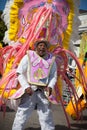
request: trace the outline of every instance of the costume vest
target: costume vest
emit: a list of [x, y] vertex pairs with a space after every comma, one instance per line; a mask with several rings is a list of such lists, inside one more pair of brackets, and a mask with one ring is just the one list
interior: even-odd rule
[[48, 77], [53, 63], [55, 59], [55, 57], [51, 56], [48, 58], [46, 60], [41, 57], [34, 51], [28, 51], [27, 55], [28, 53], [28, 60], [29, 58], [28, 63], [29, 61], [28, 65], [28, 69], [27, 73], [28, 81], [30, 84], [41, 86], [45, 86], [48, 84], [42, 81]]

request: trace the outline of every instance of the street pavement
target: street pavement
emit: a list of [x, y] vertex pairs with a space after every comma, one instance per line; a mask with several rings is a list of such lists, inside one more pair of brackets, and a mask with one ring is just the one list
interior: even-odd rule
[[[60, 104], [56, 105], [52, 105], [53, 115], [55, 125], [56, 129], [54, 130], [87, 130], [87, 112], [86, 108], [83, 112], [83, 116], [82, 120], [76, 121], [77, 120], [72, 120], [70, 116], [68, 116], [69, 118], [70, 123], [71, 127], [70, 128], [68, 127], [66, 119], [62, 108]], [[5, 118], [3, 118], [3, 113], [4, 112], [0, 111], [0, 130], [12, 130], [12, 126], [15, 115], [15, 112], [14, 111], [7, 108], [5, 115]], [[40, 130], [40, 124], [39, 126], [38, 116], [36, 112], [37, 111], [34, 111], [29, 121], [27, 122], [25, 130]]]

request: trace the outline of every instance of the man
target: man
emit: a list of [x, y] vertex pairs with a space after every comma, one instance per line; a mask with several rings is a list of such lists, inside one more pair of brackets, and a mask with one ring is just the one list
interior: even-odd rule
[[[37, 41], [35, 44], [35, 51], [33, 51], [31, 50], [26, 53], [28, 54], [24, 56], [19, 65], [17, 71], [18, 75], [18, 79], [21, 86], [25, 91], [25, 94], [21, 97], [21, 101], [17, 111], [15, 119], [13, 125], [12, 130], [24, 130], [25, 124], [28, 119], [31, 115], [33, 110], [36, 108], [39, 116], [39, 121], [41, 126], [41, 130], [53, 130], [55, 129], [52, 116], [51, 105], [47, 98], [46, 99], [46, 95], [50, 96], [52, 94], [52, 90], [54, 87], [57, 80], [57, 69], [55, 61], [55, 57], [48, 53], [49, 42], [47, 41], [41, 40], [43, 41]], [[47, 92], [46, 94], [45, 96], [45, 92]]]

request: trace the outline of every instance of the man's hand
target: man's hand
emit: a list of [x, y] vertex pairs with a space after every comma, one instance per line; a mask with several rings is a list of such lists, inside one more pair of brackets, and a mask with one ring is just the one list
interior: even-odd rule
[[30, 95], [34, 94], [33, 93], [32, 89], [30, 88], [32, 87], [27, 87], [29, 88], [25, 89], [25, 93], [26, 93]]

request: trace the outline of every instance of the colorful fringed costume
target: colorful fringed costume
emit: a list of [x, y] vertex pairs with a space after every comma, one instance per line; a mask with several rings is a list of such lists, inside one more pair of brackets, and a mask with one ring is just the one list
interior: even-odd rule
[[[8, 29], [5, 34], [5, 36], [3, 40], [4, 42], [9, 44], [9, 46], [6, 46], [3, 50], [3, 73], [2, 78], [0, 81], [0, 101], [1, 105], [8, 102], [8, 100], [11, 101], [11, 96], [17, 92], [20, 88], [20, 86], [17, 80], [16, 70], [21, 59], [26, 53], [29, 49], [33, 51], [34, 47], [33, 43], [38, 40], [44, 39], [49, 41], [51, 44], [50, 49], [49, 47], [49, 52], [53, 53], [56, 57], [58, 76], [58, 81], [55, 87], [55, 89], [53, 93], [54, 95], [57, 99], [57, 101], [61, 101], [62, 106], [65, 113], [68, 124], [69, 124], [68, 117], [65, 110], [62, 99], [62, 81], [65, 80], [69, 87], [68, 89], [72, 88], [72, 94], [75, 101], [75, 105], [78, 101], [79, 97], [74, 86], [73, 85], [66, 75], [67, 71], [68, 63], [68, 58], [67, 54], [71, 56], [76, 62], [78, 68], [82, 77], [81, 78], [81, 82], [83, 90], [86, 91], [86, 80], [81, 66], [78, 61], [76, 57], [71, 51], [73, 51], [73, 42], [75, 42], [78, 38], [78, 31], [79, 21], [77, 15], [78, 17], [78, 8], [79, 2], [76, 0], [25, 0], [8, 0], [3, 13], [2, 17], [6, 24]], [[76, 108], [72, 105], [73, 106], [77, 116], [78, 116], [78, 107], [76, 104]]]
[[[76, 69], [76, 76], [77, 78], [75, 80], [75, 85], [77, 92], [77, 93], [79, 97], [79, 99], [77, 103], [78, 103], [78, 109], [80, 113], [85, 109], [86, 109], [87, 105], [87, 93], [83, 86], [84, 84], [84, 83], [81, 78], [82, 75], [81, 74], [77, 66]], [[87, 34], [85, 33], [83, 33], [82, 36], [80, 43], [80, 47], [79, 58], [78, 59], [81, 66], [83, 70], [83, 72], [85, 76], [86, 82], [87, 80]], [[75, 112], [71, 102], [71, 100], [66, 109], [67, 112], [68, 110], [68, 112], [72, 117], [72, 118], [76, 119], [76, 112]], [[72, 112], [70, 112], [71, 110], [69, 110], [70, 108], [71, 105], [72, 110]], [[76, 105], [73, 106], [76, 107]]]

